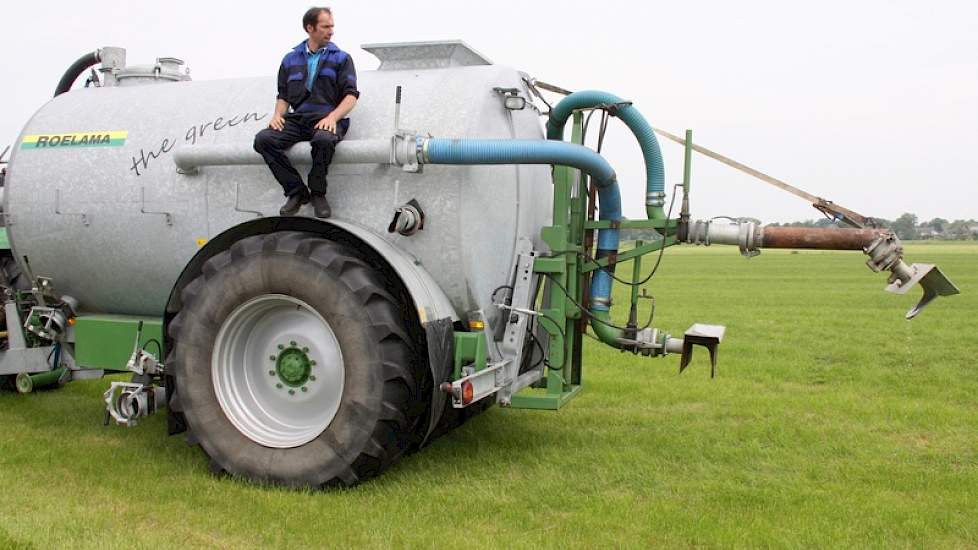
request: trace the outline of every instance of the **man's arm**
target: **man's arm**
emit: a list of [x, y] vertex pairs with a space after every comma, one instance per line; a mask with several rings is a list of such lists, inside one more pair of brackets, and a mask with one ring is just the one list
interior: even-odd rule
[[350, 95], [346, 95], [337, 107], [315, 125], [316, 129], [326, 130], [331, 132], [336, 133], [336, 127], [339, 121], [352, 111], [357, 102], [357, 97]]
[[284, 100], [279, 98], [276, 101], [273, 115], [268, 126], [273, 129], [280, 131], [284, 130], [284, 115], [288, 112], [289, 104]]
[[284, 130], [284, 116], [288, 111], [289, 105], [286, 99], [287, 73], [284, 63], [280, 65], [277, 81], [277, 90], [278, 92], [273, 114], [268, 126], [273, 129], [280, 131]]
[[346, 60], [338, 72], [337, 77], [337, 84], [341, 93], [344, 97], [334, 110], [316, 124], [315, 128], [329, 131], [335, 133], [338, 122], [345, 117], [352, 111], [356, 104], [359, 96], [359, 92], [356, 86], [356, 71], [351, 57], [347, 56]]

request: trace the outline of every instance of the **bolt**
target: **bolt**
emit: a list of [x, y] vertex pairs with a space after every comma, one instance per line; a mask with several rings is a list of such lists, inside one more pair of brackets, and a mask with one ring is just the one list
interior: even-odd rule
[[295, 390], [292, 389], [288, 390], [288, 392], [290, 395], [295, 395]]
[[274, 355], [270, 355], [270, 360], [275, 361], [277, 360], [277, 357]]
[[310, 360], [310, 365], [313, 366], [315, 366], [317, 364], [316, 361], [312, 360], [311, 362]]
[[279, 350], [283, 350], [284, 349], [284, 345], [280, 344], [277, 346]]
[[309, 378], [310, 381], [315, 381], [316, 379], [317, 378], [313, 375], [310, 375]]
[[304, 386], [301, 389], [302, 392], [307, 392], [308, 390], [308, 388]]
[[309, 349], [308, 347], [303, 347], [302, 350], [304, 353], [308, 353]]
[[290, 341], [290, 346], [292, 347], [296, 347], [297, 345], [298, 344], [294, 341]]
[[509, 318], [510, 323], [515, 323], [519, 321], [519, 318], [517, 314], [513, 313], [512, 315], [511, 313], [510, 320]]
[[270, 376], [274, 376], [276, 375], [276, 371], [274, 370], [269, 370], [268, 372]]
[[281, 389], [283, 388], [283, 385], [281, 383], [277, 383], [276, 386], [276, 388]]

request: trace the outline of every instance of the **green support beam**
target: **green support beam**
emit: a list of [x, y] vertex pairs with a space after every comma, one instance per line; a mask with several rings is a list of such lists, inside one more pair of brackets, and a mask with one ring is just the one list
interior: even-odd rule
[[[659, 220], [620, 220], [617, 225], [619, 229], [625, 230], [632, 229], [659, 229], [668, 228], [670, 233], [674, 232], [679, 223], [679, 219], [663, 219]], [[584, 229], [604, 229], [611, 228], [611, 221], [607, 220], [592, 220], [584, 223]]]
[[[573, 335], [575, 320], [583, 314], [559, 286], [564, 287], [576, 303], [583, 302], [583, 294], [581, 273], [587, 197], [583, 178], [578, 170], [559, 166], [554, 169], [553, 225], [542, 229], [541, 235], [554, 257], [537, 259], [534, 263], [534, 270], [542, 276], [542, 283], [549, 277], [560, 284], [549, 284], [548, 308], [543, 310], [540, 324], [549, 335], [549, 365], [544, 379], [545, 389], [526, 388], [513, 397], [511, 406], [517, 408], [556, 410], [575, 396], [580, 390], [580, 385], [573, 385], [563, 374], [571, 370], [575, 339]], [[583, 114], [574, 112], [571, 142], [579, 144], [583, 143]]]
[[162, 318], [152, 317], [100, 314], [79, 315], [75, 320], [74, 330], [75, 346], [75, 361], [80, 367], [90, 369], [101, 369], [109, 371], [126, 371], [125, 367], [133, 351], [138, 323], [142, 320], [143, 326], [140, 344], [161, 361], [165, 360], [165, 350], [160, 351], [155, 344], [149, 344], [154, 340], [163, 346], [162, 329]]
[[[617, 258], [617, 263], [621, 263], [641, 256], [649, 253], [658, 251], [662, 247], [663, 239], [658, 241], [638, 246], [631, 250], [619, 254]], [[591, 272], [604, 267], [607, 267], [610, 259], [606, 257], [598, 260], [589, 260], [583, 263], [582, 272]], [[674, 245], [678, 242], [675, 237], [669, 236], [664, 240], [666, 248]]]
[[482, 330], [471, 332], [454, 332], [454, 363], [453, 380], [457, 380], [462, 377], [461, 370], [463, 366], [470, 365], [474, 366], [476, 371], [480, 371], [486, 368], [487, 364], [487, 352], [488, 352], [485, 334]]
[[[588, 191], [586, 178], [578, 170], [563, 166], [554, 166], [552, 225], [541, 229], [541, 237], [551, 251], [549, 256], [535, 258], [533, 271], [540, 276], [541, 286], [544, 290], [543, 303], [537, 305], [537, 323], [548, 335], [549, 352], [544, 379], [512, 396], [511, 406], [517, 408], [557, 410], [576, 396], [581, 390], [580, 362], [582, 343], [581, 336], [592, 315], [610, 322], [607, 312], [593, 314], [581, 310], [578, 304], [586, 305], [587, 282], [591, 272], [600, 269], [614, 270], [621, 262], [632, 261], [632, 281], [639, 280], [642, 264], [641, 257], [677, 243], [676, 235], [681, 219], [620, 220], [616, 222], [588, 219]], [[592, 230], [613, 228], [622, 230], [626, 239], [628, 230], [655, 230], [665, 237], [653, 242], [638, 241], [634, 249], [619, 253], [610, 266], [608, 257], [597, 260], [589, 258], [593, 251], [585, 247], [585, 233]], [[477, 369], [485, 367], [486, 343], [483, 331], [456, 334], [455, 379], [460, 378], [462, 365], [475, 363]], [[578, 112], [573, 115], [572, 143], [583, 144], [583, 114]], [[593, 328], [606, 342], [614, 342], [619, 331], [598, 323]], [[631, 288], [631, 302], [633, 313], [640, 298], [638, 287]], [[684, 179], [684, 198], [688, 198], [689, 180], [689, 162], [688, 158]], [[684, 213], [689, 202], [684, 201]]]

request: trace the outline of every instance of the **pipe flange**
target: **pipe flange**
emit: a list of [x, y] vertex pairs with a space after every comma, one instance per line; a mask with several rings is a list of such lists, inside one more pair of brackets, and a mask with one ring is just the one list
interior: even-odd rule
[[875, 272], [879, 272], [889, 269], [900, 261], [903, 253], [902, 243], [891, 233], [881, 235], [866, 247], [864, 251], [869, 257], [866, 263], [869, 268]]
[[744, 257], [749, 258], [759, 255], [760, 251], [758, 245], [758, 225], [752, 222], [740, 222], [738, 245], [741, 253]]
[[646, 200], [646, 206], [655, 207], [661, 207], [665, 205], [665, 192], [658, 191], [656, 192], [651, 192], [647, 193]]

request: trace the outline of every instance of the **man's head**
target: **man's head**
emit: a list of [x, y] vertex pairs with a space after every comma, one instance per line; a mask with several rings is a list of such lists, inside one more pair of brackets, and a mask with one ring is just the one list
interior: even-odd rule
[[303, 26], [309, 37], [310, 49], [316, 50], [326, 45], [330, 40], [333, 34], [334, 23], [331, 10], [327, 7], [314, 7], [307, 10], [303, 17]]

